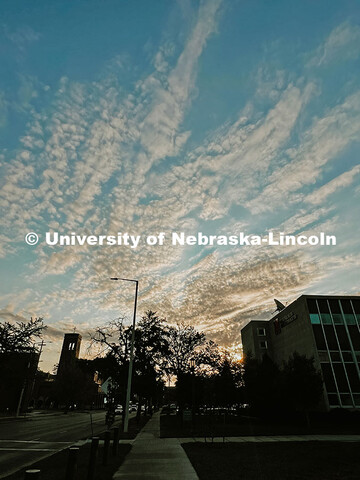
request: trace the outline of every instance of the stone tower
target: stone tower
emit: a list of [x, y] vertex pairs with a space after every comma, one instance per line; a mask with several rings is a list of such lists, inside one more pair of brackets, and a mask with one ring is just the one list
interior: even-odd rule
[[80, 348], [82, 338], [80, 334], [76, 333], [68, 333], [64, 335], [63, 344], [59, 362], [58, 370], [57, 374], [59, 375], [62, 371], [69, 369], [74, 364], [75, 360], [79, 358]]

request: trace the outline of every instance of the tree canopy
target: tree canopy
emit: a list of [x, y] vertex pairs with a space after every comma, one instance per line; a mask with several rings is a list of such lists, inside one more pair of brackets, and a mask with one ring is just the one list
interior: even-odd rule
[[34, 351], [34, 342], [41, 337], [43, 332], [46, 327], [43, 322], [43, 318], [39, 317], [40, 318], [32, 318], [27, 322], [18, 322], [14, 323], [6, 322], [0, 323], [0, 353], [24, 353]]
[[[165, 377], [176, 379], [178, 404], [183, 405], [192, 401], [191, 386], [196, 376], [198, 402], [203, 395], [210, 394], [207, 403], [215, 402], [222, 405], [234, 403], [240, 398], [238, 394], [241, 383], [241, 368], [239, 364], [230, 360], [213, 341], [207, 339], [204, 333], [198, 331], [192, 326], [181, 323], [170, 325], [154, 311], [148, 310], [137, 324], [135, 332], [134, 364], [133, 369], [133, 392], [139, 397], [139, 404], [143, 401], [150, 403], [156, 403], [164, 386]], [[125, 326], [124, 318], [120, 318], [109, 323], [102, 328], [98, 328], [92, 337], [92, 341], [103, 346], [107, 356], [102, 359], [98, 359], [93, 363], [104, 379], [111, 376], [113, 387], [112, 395], [117, 389], [120, 402], [124, 401], [125, 395], [132, 330], [132, 326]], [[216, 390], [221, 390], [221, 394]]]

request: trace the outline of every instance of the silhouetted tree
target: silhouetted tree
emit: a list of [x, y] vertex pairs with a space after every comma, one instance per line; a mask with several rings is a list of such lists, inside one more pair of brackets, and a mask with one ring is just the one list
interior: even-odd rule
[[246, 398], [251, 407], [252, 407], [260, 413], [266, 414], [275, 410], [279, 409], [282, 403], [282, 379], [279, 367], [272, 361], [268, 355], [264, 355], [262, 361], [260, 362], [249, 355], [245, 358], [244, 367], [244, 377]]
[[[146, 399], [149, 404], [155, 401], [162, 386], [162, 368], [168, 351], [167, 347], [168, 343], [164, 325], [164, 319], [160, 318], [155, 312], [148, 310], [139, 322], [135, 330], [134, 357], [132, 392], [139, 396], [139, 415], [142, 400]], [[119, 398], [125, 413], [125, 396], [127, 385], [128, 368], [130, 357], [132, 326], [124, 326], [124, 319], [121, 318], [111, 322], [104, 327], [98, 328], [92, 338], [92, 342], [103, 344], [107, 352], [107, 364], [101, 365], [102, 371], [106, 370], [112, 380], [113, 387], [112, 389], [113, 395]]]
[[42, 318], [32, 318], [27, 322], [15, 322], [17, 323], [3, 322], [0, 323], [0, 367], [2, 383], [6, 386], [0, 400], [0, 409], [7, 409], [10, 411], [16, 411], [18, 405], [21, 404], [21, 409], [26, 410], [35, 376], [37, 368], [39, 356], [39, 350], [34, 344], [36, 340], [40, 338], [45, 328]]
[[168, 344], [168, 352], [165, 369], [169, 373], [178, 376], [187, 372], [189, 372], [190, 364], [190, 360], [195, 359], [199, 353], [199, 348], [205, 344], [206, 340], [205, 334], [197, 331], [194, 327], [180, 323], [174, 327], [169, 327], [166, 333]]
[[292, 410], [304, 412], [308, 426], [309, 426], [309, 417], [308, 412], [317, 407], [323, 392], [323, 383], [321, 373], [317, 371], [314, 365], [314, 357], [308, 358], [295, 352], [284, 365], [282, 370], [284, 383], [284, 398], [287, 404]]
[[240, 363], [233, 361], [227, 356], [223, 355], [219, 366], [218, 373], [213, 377], [214, 385], [215, 401], [217, 406], [228, 408], [236, 404], [241, 400], [242, 376], [242, 368]]
[[96, 386], [93, 380], [94, 379], [93, 374], [89, 372], [87, 363], [82, 360], [75, 359], [74, 362], [64, 365], [60, 372], [56, 377], [54, 384], [54, 389], [53, 393], [55, 398], [59, 405], [63, 405], [66, 411], [73, 406], [82, 407], [86, 405], [90, 405], [96, 392]]
[[123, 416], [125, 413], [125, 405], [127, 382], [128, 368], [130, 357], [132, 326], [124, 326], [125, 317], [121, 317], [110, 322], [106, 325], [97, 328], [91, 336], [91, 345], [98, 344], [102, 345], [105, 357], [96, 359], [93, 364], [94, 370], [99, 372], [104, 381], [111, 376], [111, 386], [108, 396], [108, 408], [115, 408], [116, 403], [123, 405]]
[[141, 407], [144, 398], [149, 405], [153, 403], [157, 404], [159, 399], [159, 394], [162, 390], [163, 386], [163, 379], [164, 367], [169, 350], [169, 348], [166, 334], [165, 319], [159, 317], [156, 312], [148, 310], [139, 322], [135, 332], [135, 365], [134, 392], [136, 392], [139, 398], [138, 409], [138, 416], [140, 415]]
[[4, 322], [0, 322], [0, 353], [5, 353], [22, 352], [22, 353], [34, 351], [34, 347], [33, 344], [36, 339], [40, 338], [43, 332], [46, 327], [43, 322], [43, 318], [39, 317], [40, 318], [32, 318], [27, 322], [18, 322], [14, 323]]

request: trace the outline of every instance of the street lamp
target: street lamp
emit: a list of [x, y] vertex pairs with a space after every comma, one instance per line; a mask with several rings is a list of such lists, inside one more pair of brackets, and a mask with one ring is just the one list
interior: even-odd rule
[[190, 364], [190, 368], [192, 375], [192, 426], [194, 430], [195, 424], [195, 371], [196, 361], [193, 359], [191, 359], [189, 363]]
[[124, 427], [124, 432], [126, 433], [128, 432], [129, 412], [129, 407], [131, 391], [132, 377], [133, 364], [134, 350], [135, 330], [136, 312], [137, 305], [138, 287], [138, 280], [128, 279], [124, 278], [112, 277], [111, 280], [118, 281], [125, 281], [132, 282], [136, 284], [135, 295], [134, 308], [132, 330], [131, 342], [130, 353], [130, 357], [128, 373], [127, 387], [125, 408]]

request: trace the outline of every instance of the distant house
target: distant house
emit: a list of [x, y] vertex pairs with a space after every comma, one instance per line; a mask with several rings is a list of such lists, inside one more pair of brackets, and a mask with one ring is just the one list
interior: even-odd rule
[[27, 411], [32, 394], [39, 358], [39, 353], [35, 352], [18, 352], [4, 353], [0, 354], [0, 366], [2, 385], [0, 399], [0, 411], [11, 413], [23, 413]]

